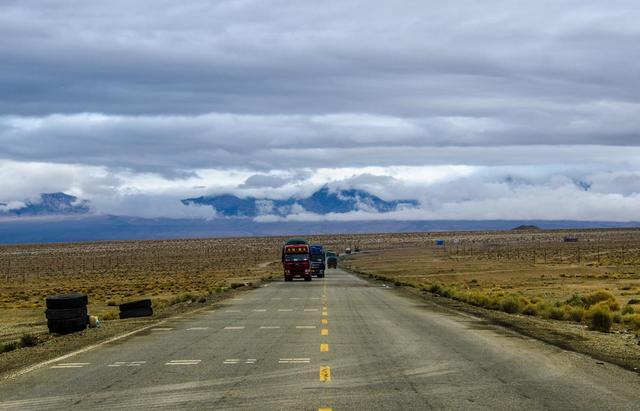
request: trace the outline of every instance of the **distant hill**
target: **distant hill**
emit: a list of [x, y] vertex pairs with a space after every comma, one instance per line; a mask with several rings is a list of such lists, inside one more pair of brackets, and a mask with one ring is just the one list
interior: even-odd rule
[[[25, 201], [23, 206], [6, 210], [0, 210], [0, 216], [58, 216], [81, 215], [88, 214], [91, 210], [88, 201], [79, 199], [74, 196], [59, 192], [57, 193], [44, 193], [40, 195], [39, 201], [33, 201], [29, 200]], [[0, 206], [7, 207], [7, 203], [0, 203]]]
[[224, 217], [249, 218], [265, 215], [274, 215], [283, 217], [297, 212], [304, 211], [323, 215], [331, 213], [346, 213], [354, 211], [364, 211], [382, 213], [394, 211], [401, 207], [415, 207], [420, 204], [415, 200], [400, 200], [386, 201], [374, 195], [362, 190], [353, 189], [332, 191], [326, 186], [306, 198], [297, 199], [291, 198], [282, 200], [250, 197], [242, 198], [228, 194], [191, 198], [182, 200], [183, 204], [189, 206], [207, 206], [211, 207]]
[[151, 219], [109, 216], [70, 216], [65, 218], [49, 219], [17, 219], [0, 221], [0, 243], [36, 243], [119, 240], [150, 240], [180, 238], [267, 236], [307, 235], [361, 233], [404, 232], [473, 231], [509, 230], [518, 225], [535, 225], [545, 229], [611, 228], [640, 227], [640, 222], [539, 221], [474, 220], [392, 221], [394, 220], [358, 221], [286, 222], [258, 223], [250, 219], [216, 219], [212, 220], [192, 219]]

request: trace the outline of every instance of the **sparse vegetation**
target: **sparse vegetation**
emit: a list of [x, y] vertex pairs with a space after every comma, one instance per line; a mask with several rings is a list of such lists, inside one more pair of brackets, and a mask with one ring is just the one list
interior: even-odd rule
[[21, 337], [20, 341], [20, 345], [23, 347], [30, 347], [34, 346], [38, 344], [38, 337], [31, 334], [25, 334]]
[[606, 306], [596, 305], [588, 310], [585, 314], [585, 318], [591, 329], [598, 331], [605, 332], [609, 332], [613, 323], [613, 315]]

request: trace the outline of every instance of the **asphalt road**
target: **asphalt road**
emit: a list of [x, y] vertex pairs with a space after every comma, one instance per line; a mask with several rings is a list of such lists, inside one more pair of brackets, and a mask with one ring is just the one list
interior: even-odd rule
[[341, 410], [516, 409], [593, 409], [640, 409], [640, 378], [637, 374], [506, 331], [465, 315], [448, 312], [389, 288], [367, 282], [339, 270], [328, 270], [326, 279], [310, 282], [277, 282], [245, 293], [220, 308], [170, 320], [159, 326], [25, 374], [0, 384], [0, 409], [77, 409], [88, 410], [151, 409]]

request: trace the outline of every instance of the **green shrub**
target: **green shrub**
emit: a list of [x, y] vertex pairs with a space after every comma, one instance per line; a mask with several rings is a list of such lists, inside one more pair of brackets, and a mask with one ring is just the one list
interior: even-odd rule
[[629, 305], [634, 304], [640, 304], [640, 299], [634, 298], [633, 298], [628, 301], [628, 303]]
[[489, 304], [489, 297], [486, 295], [479, 292], [473, 292], [468, 294], [467, 293], [466, 300], [464, 300], [473, 305], [481, 307], [487, 307]]
[[622, 310], [622, 312], [620, 312], [624, 315], [625, 314], [633, 314], [635, 313], [635, 309], [631, 306], [630, 305], [626, 305]]
[[440, 284], [433, 284], [429, 287], [429, 291], [433, 293], [438, 294], [441, 292], [441, 288]]
[[612, 319], [614, 323], [621, 323], [622, 321], [622, 314], [621, 316], [620, 312], [616, 312], [612, 314]]
[[498, 296], [494, 295], [488, 297], [488, 301], [487, 306], [486, 308], [494, 310], [500, 310], [501, 308], [501, 298]]
[[502, 311], [512, 314], [519, 313], [523, 310], [524, 306], [521, 300], [513, 296], [511, 296], [503, 299], [500, 304], [500, 307]]
[[536, 316], [539, 314], [538, 307], [536, 304], [531, 304], [526, 305], [522, 311], [522, 314], [532, 316]]
[[31, 334], [25, 334], [21, 337], [20, 341], [20, 345], [23, 347], [30, 347], [34, 346], [38, 344], [38, 337]]
[[640, 315], [638, 314], [627, 314], [622, 316], [622, 322], [628, 326], [633, 329], [640, 329]]
[[616, 301], [615, 297], [609, 292], [602, 290], [600, 290], [587, 295], [584, 299], [588, 307], [596, 304], [601, 302]]
[[9, 342], [7, 343], [2, 344], [4, 345], [0, 345], [0, 353], [4, 353], [16, 350], [18, 347], [19, 349], [19, 343], [17, 342]]
[[584, 315], [584, 309], [581, 307], [570, 307], [567, 311], [567, 315], [570, 320], [576, 322], [581, 322]]
[[[563, 303], [567, 305], [577, 307], [589, 308], [595, 305], [606, 305], [610, 311], [616, 311], [620, 310], [620, 306], [615, 297], [609, 292], [603, 290], [599, 290], [585, 296], [581, 296], [577, 294], [571, 295], [573, 296]], [[559, 307], [562, 303], [557, 303]]]
[[107, 306], [115, 306], [119, 305], [115, 302], [116, 301], [110, 300], [108, 301], [107, 302]]
[[609, 332], [613, 323], [613, 316], [609, 310], [605, 307], [601, 305], [595, 306], [589, 309], [585, 314], [586, 319], [588, 320], [589, 328], [593, 330], [604, 332]]
[[553, 306], [554, 307], [549, 307], [545, 312], [545, 317], [556, 320], [564, 320], [565, 318], [565, 314], [564, 310], [559, 307]]
[[565, 301], [565, 304], [571, 306], [578, 306], [582, 307], [587, 306], [587, 303], [583, 297], [577, 294], [573, 294], [572, 297]]

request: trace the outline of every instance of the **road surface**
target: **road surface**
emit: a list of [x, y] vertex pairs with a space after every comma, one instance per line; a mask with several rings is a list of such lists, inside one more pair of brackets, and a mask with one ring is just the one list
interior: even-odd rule
[[488, 325], [479, 319], [443, 310], [391, 288], [367, 282], [340, 270], [328, 270], [326, 278], [307, 282], [277, 282], [244, 293], [217, 309], [176, 318], [138, 334], [65, 359], [0, 384], [0, 410], [80, 409], [85, 410], [151, 409], [342, 410], [517, 409], [638, 409], [640, 405], [640, 379], [637, 374]]

